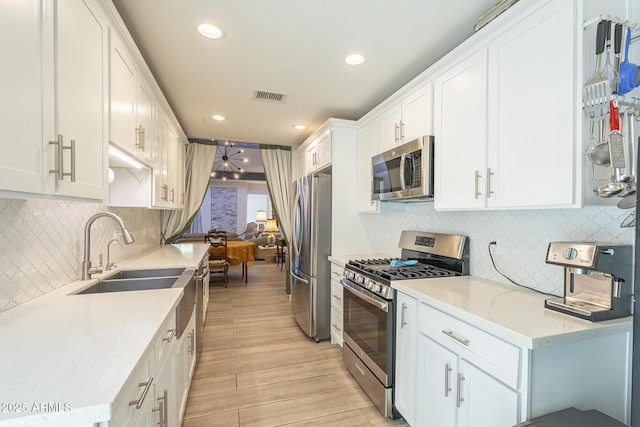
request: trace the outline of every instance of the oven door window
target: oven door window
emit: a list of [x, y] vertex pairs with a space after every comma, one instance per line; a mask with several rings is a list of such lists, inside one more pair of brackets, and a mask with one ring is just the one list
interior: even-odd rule
[[345, 289], [344, 294], [344, 331], [385, 373], [388, 373], [387, 368], [387, 352], [388, 338], [387, 334], [393, 331], [387, 331], [388, 317], [389, 314], [380, 308], [376, 307], [352, 294], [351, 291]]

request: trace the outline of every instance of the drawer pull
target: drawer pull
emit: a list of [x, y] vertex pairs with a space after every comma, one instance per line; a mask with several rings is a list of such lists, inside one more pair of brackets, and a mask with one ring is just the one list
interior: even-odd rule
[[401, 329], [403, 329], [406, 324], [407, 326], [406, 315], [406, 311], [407, 307], [405, 303], [402, 303], [401, 310]]
[[336, 300], [339, 301], [343, 300], [342, 299], [342, 298], [334, 294], [334, 295], [331, 296]]
[[461, 407], [463, 400], [464, 402], [463, 393], [462, 384], [465, 379], [463, 375], [459, 373], [458, 376], [457, 398], [457, 407], [459, 408]]
[[149, 379], [145, 382], [139, 383], [140, 387], [144, 386], [144, 388], [141, 395], [139, 399], [131, 401], [129, 402], [129, 406], [136, 405], [136, 409], [140, 409], [142, 406], [149, 390], [153, 381], [153, 377], [149, 377]]
[[166, 331], [170, 333], [169, 334], [167, 337], [163, 338], [163, 341], [170, 342], [172, 340], [176, 333], [176, 328], [171, 329]]
[[366, 374], [364, 370], [358, 363], [359, 362], [355, 362], [354, 365], [362, 375], [362, 376], [366, 376]]
[[467, 346], [469, 345], [469, 340], [461, 338], [455, 335], [452, 331], [443, 329], [441, 332], [446, 335], [464, 345]]
[[332, 325], [335, 330], [337, 331], [341, 331], [342, 329], [335, 323], [332, 324]]
[[447, 397], [452, 390], [450, 386], [450, 373], [452, 369], [447, 362], [445, 365], [445, 389], [444, 396]]

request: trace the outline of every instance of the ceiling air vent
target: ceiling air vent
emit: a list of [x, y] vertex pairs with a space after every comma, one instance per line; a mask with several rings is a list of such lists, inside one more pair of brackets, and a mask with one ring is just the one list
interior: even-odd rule
[[253, 99], [257, 101], [276, 103], [284, 103], [288, 95], [284, 94], [278, 93], [260, 90], [254, 90], [254, 94]]

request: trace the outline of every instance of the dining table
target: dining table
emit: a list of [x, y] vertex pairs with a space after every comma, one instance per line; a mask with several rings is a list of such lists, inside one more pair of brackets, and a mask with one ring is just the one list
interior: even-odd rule
[[[248, 267], [252, 265], [255, 260], [258, 256], [258, 249], [255, 243], [256, 242], [228, 240], [227, 243], [227, 261], [230, 266], [242, 265], [242, 273], [245, 279], [246, 284], [248, 281]], [[221, 249], [221, 248], [210, 247], [209, 252]]]

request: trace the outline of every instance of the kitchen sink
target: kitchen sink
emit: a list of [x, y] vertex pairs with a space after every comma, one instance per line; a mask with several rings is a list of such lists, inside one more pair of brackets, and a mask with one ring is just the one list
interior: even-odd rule
[[105, 279], [75, 294], [88, 294], [112, 292], [120, 292], [171, 288], [179, 278], [179, 276], [170, 276], [168, 277], [155, 277], [139, 278], [117, 279]]
[[117, 273], [106, 278], [105, 280], [120, 279], [149, 278], [166, 277], [175, 277], [179, 276], [184, 272], [185, 268], [156, 268], [154, 269], [142, 269], [122, 270]]
[[105, 278], [89, 287], [74, 293], [74, 295], [103, 293], [148, 290], [185, 287], [194, 276], [195, 270], [182, 267], [180, 268], [163, 268], [141, 269], [122, 270], [112, 275]]

